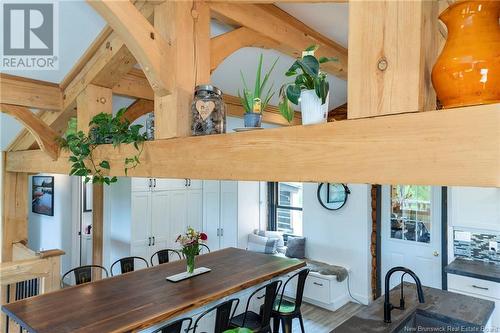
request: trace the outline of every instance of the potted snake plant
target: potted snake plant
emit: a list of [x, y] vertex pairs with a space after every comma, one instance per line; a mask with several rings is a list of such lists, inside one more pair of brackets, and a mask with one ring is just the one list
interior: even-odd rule
[[250, 89], [241, 70], [240, 71], [242, 82], [244, 87], [242, 93], [238, 89], [238, 95], [245, 111], [244, 118], [244, 124], [246, 128], [261, 128], [262, 113], [268, 105], [270, 100], [274, 95], [272, 91], [274, 84], [271, 84], [269, 88], [266, 91], [266, 86], [270, 76], [279, 58], [276, 59], [261, 81], [262, 73], [263, 55], [261, 54], [259, 59], [254, 88], [253, 90]]
[[294, 110], [291, 104], [300, 105], [300, 109], [302, 114], [302, 124], [306, 125], [311, 124], [323, 123], [327, 121], [329, 93], [329, 84], [326, 73], [320, 70], [320, 64], [332, 61], [337, 61], [337, 59], [324, 57], [316, 58], [314, 54], [318, 47], [316, 44], [308, 48], [302, 53], [302, 57], [295, 61], [285, 74], [288, 77], [294, 77], [294, 81], [284, 84], [280, 90], [280, 98], [279, 109], [281, 114], [289, 123], [293, 120], [294, 114]]

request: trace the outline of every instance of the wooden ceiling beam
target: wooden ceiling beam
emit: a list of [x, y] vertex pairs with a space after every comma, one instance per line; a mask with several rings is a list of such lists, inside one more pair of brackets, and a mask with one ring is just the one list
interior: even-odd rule
[[0, 104], [1, 112], [13, 117], [23, 124], [35, 138], [39, 145], [42, 151], [55, 160], [58, 158], [59, 146], [56, 140], [58, 134], [54, 131], [44, 122], [26, 107], [7, 104]]
[[241, 27], [218, 36], [211, 38], [210, 63], [210, 69], [212, 73], [229, 55], [244, 47], [256, 47], [268, 49], [278, 49], [280, 44], [270, 38], [247, 27]]
[[170, 45], [134, 5], [131, 1], [88, 0], [87, 2], [97, 11], [123, 40], [125, 44], [143, 69], [154, 91], [160, 96], [168, 95], [174, 88], [173, 83], [169, 78], [171, 73], [166, 69], [170, 66], [164, 66], [165, 60], [172, 58], [172, 49]]
[[0, 103], [23, 106], [36, 109], [45, 109], [59, 111], [62, 109], [62, 94], [58, 85], [53, 83], [31, 79], [0, 73]]
[[[15, 151], [22, 150], [35, 149], [39, 148], [38, 144], [29, 130], [24, 127], [19, 134], [15, 137], [5, 151]], [[53, 112], [45, 110], [40, 110], [34, 113], [36, 116], [48, 126], [50, 127], [56, 119], [60, 116], [60, 112]], [[59, 135], [62, 133], [55, 132]]]
[[209, 5], [213, 16], [217, 19], [223, 22], [237, 27], [244, 26], [262, 34], [270, 38], [278, 43], [276, 49], [281, 52], [295, 58], [300, 57], [304, 49], [314, 44], [319, 45], [319, 49], [316, 53], [317, 56], [335, 57], [339, 60], [336, 62], [330, 62], [323, 65], [324, 70], [342, 79], [347, 79], [348, 60], [347, 56], [348, 52], [346, 48], [322, 35], [309, 27], [291, 15], [271, 4], [246, 4], [211, 2]]
[[[184, 178], [242, 180], [400, 184], [472, 186], [500, 187], [500, 104], [495, 104], [439, 111], [419, 112], [362, 119], [339, 121], [319, 125], [286, 127], [243, 133], [149, 141], [145, 143], [140, 165], [135, 169], [129, 171], [129, 176], [140, 177]], [[6, 170], [13, 172], [40, 172], [69, 173], [70, 167], [65, 151], [55, 163], [38, 150], [6, 153]], [[95, 150], [94, 157], [97, 161], [104, 158], [111, 162], [110, 175], [124, 176], [123, 157], [133, 154], [134, 147], [123, 145], [115, 149], [110, 145], [102, 145]]]

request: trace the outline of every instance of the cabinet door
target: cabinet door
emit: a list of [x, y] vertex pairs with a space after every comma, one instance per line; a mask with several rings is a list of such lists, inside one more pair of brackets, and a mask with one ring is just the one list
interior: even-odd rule
[[238, 181], [221, 181], [220, 198], [220, 217], [221, 239], [221, 248], [234, 247], [238, 246]]
[[202, 231], [203, 227], [203, 194], [201, 189], [199, 190], [187, 190], [187, 225], [192, 227], [198, 231]]
[[219, 234], [220, 204], [220, 181], [210, 180], [203, 182], [203, 230], [208, 236], [208, 240], [207, 245], [212, 250], [217, 250], [220, 248], [219, 239]]
[[154, 191], [175, 190], [179, 190], [186, 189], [187, 187], [187, 183], [186, 179], [168, 179], [156, 178], [154, 179], [153, 180], [153, 189]]
[[203, 181], [201, 180], [189, 179], [188, 182], [188, 189], [193, 190], [201, 190], [203, 185]]
[[132, 221], [131, 240], [131, 255], [144, 257], [146, 259], [148, 258], [150, 250], [149, 248], [151, 232], [151, 192], [132, 192], [131, 208], [132, 216], [131, 223]]
[[150, 191], [151, 178], [144, 178], [134, 177], [132, 178], [131, 179], [131, 191], [133, 192], [142, 191], [142, 192], [146, 191]]
[[171, 243], [175, 240], [174, 236], [170, 234], [169, 225], [169, 218], [168, 218], [171, 207], [170, 199], [171, 197], [171, 191], [152, 192], [152, 224], [151, 222], [152, 229], [151, 234], [154, 238], [151, 250], [152, 254], [160, 250], [168, 248]]
[[169, 231], [172, 236], [170, 240], [170, 247], [178, 248], [179, 244], [175, 244], [175, 240], [179, 234], [185, 233], [187, 226], [188, 195], [188, 191], [184, 190], [179, 190], [177, 191], [170, 191], [170, 205], [171, 209], [169, 210], [168, 219]]

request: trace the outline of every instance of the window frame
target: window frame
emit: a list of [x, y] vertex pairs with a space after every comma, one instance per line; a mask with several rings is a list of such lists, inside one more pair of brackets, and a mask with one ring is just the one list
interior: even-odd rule
[[[277, 231], [277, 223], [278, 209], [284, 209], [292, 211], [303, 211], [303, 207], [285, 206], [279, 204], [279, 182], [268, 182], [268, 214], [267, 229], [270, 231]], [[285, 237], [289, 235], [294, 236], [294, 234], [290, 233], [284, 233]]]

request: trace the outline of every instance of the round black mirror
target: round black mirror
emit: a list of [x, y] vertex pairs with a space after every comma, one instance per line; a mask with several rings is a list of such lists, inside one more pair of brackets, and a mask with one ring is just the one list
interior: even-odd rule
[[346, 204], [347, 198], [350, 193], [349, 188], [345, 184], [321, 183], [318, 186], [317, 194], [318, 200], [323, 207], [329, 210], [337, 210], [341, 208]]

